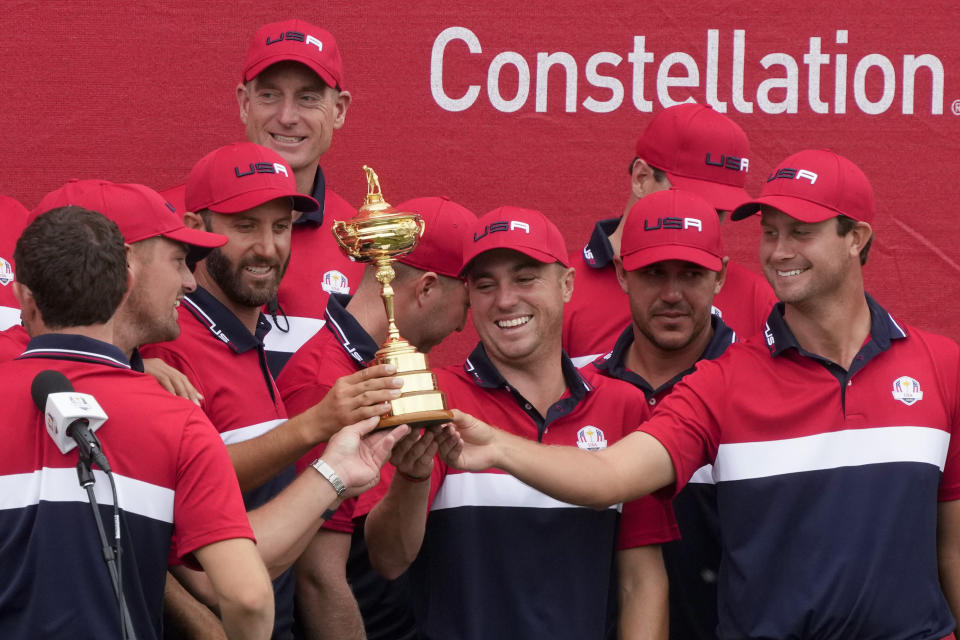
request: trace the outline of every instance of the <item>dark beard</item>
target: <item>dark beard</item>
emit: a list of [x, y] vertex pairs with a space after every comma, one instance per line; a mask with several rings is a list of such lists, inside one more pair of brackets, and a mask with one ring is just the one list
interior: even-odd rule
[[264, 263], [253, 261], [245, 261], [236, 266], [217, 248], [210, 252], [205, 259], [206, 270], [212, 279], [220, 288], [231, 302], [248, 307], [261, 307], [276, 296], [277, 290], [289, 263], [289, 256], [279, 271], [273, 286], [262, 288], [255, 288], [244, 285], [242, 279], [243, 269], [247, 266], [256, 266]]

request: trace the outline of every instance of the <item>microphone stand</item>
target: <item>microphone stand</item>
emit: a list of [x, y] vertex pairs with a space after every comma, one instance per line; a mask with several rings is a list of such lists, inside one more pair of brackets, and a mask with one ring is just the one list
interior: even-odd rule
[[110, 542], [107, 537], [93, 488], [95, 483], [90, 456], [80, 448], [80, 454], [77, 466], [77, 472], [80, 486], [86, 490], [88, 498], [96, 524], [101, 544], [101, 551], [109, 572], [120, 612], [123, 635], [124, 640], [136, 640], [136, 636], [129, 611], [125, 601], [122, 583], [119, 512], [118, 501], [118, 496], [112, 472], [105, 471], [110, 482], [113, 498], [114, 530], [114, 543]]

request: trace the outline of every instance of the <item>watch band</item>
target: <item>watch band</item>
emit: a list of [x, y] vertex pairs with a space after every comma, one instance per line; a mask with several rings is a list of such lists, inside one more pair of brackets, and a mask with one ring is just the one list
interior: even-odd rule
[[318, 458], [310, 465], [315, 469], [331, 484], [336, 492], [338, 498], [342, 497], [347, 490], [346, 486], [336, 473], [332, 467], [320, 458]]

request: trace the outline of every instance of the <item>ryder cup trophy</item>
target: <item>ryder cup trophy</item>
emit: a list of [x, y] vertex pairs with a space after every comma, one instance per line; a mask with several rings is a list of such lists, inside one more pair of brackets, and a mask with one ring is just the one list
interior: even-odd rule
[[447, 409], [445, 397], [437, 388], [436, 376], [429, 370], [426, 356], [418, 351], [400, 335], [395, 322], [394, 309], [394, 292], [390, 284], [396, 275], [391, 263], [397, 258], [414, 250], [424, 230], [424, 222], [418, 214], [398, 211], [384, 200], [377, 175], [372, 168], [364, 165], [368, 184], [366, 199], [355, 217], [348, 221], [335, 221], [332, 230], [337, 242], [344, 251], [360, 262], [374, 262], [388, 321], [388, 336], [376, 354], [374, 364], [394, 364], [404, 382], [402, 395], [391, 402], [391, 411], [380, 419], [378, 428], [385, 428], [407, 423], [413, 428], [442, 424], [452, 420], [452, 413]]

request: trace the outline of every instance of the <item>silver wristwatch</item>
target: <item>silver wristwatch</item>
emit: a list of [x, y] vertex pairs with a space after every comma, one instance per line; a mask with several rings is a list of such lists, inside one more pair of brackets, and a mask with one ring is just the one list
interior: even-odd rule
[[347, 490], [346, 486], [336, 473], [332, 467], [320, 458], [318, 458], [310, 465], [315, 469], [331, 484], [336, 492], [338, 498], [342, 497]]

